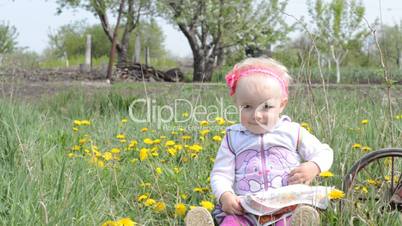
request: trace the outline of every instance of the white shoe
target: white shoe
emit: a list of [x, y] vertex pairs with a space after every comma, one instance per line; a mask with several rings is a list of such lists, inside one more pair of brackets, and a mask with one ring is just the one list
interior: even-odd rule
[[195, 207], [188, 212], [185, 218], [185, 225], [188, 226], [214, 226], [214, 222], [212, 216], [209, 211], [205, 208], [201, 207]]
[[320, 225], [320, 219], [318, 211], [314, 208], [310, 206], [306, 205], [300, 205], [293, 211], [292, 216], [291, 225], [294, 226], [313, 226]]

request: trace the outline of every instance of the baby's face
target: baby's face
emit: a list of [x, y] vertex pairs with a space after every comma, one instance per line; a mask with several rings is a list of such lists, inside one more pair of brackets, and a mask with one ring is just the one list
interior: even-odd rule
[[240, 111], [240, 123], [244, 126], [251, 132], [255, 134], [262, 134], [273, 128], [278, 121], [281, 113], [287, 104], [287, 98], [283, 97], [280, 85], [277, 80], [266, 76], [258, 75], [253, 75], [244, 77], [239, 80], [237, 86], [235, 96], [236, 103]]

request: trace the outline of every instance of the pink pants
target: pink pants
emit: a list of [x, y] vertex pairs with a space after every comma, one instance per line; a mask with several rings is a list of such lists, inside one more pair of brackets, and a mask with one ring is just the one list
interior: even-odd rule
[[[237, 215], [229, 215], [225, 217], [220, 225], [221, 226], [252, 226], [248, 220], [245, 217]], [[290, 225], [291, 216], [284, 219], [282, 219], [280, 220], [273, 225], [277, 226], [290, 226], [291, 224]]]

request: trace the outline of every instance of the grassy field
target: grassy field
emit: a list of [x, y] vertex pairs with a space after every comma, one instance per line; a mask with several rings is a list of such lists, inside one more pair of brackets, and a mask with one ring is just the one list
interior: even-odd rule
[[[72, 86], [63, 91], [33, 99], [11, 98], [9, 94], [3, 96], [0, 101], [0, 225], [98, 225], [128, 217], [139, 225], [183, 225], [183, 215], [193, 206], [202, 205], [209, 207], [214, 202], [209, 185], [209, 174], [225, 128], [231, 123], [215, 117], [223, 117], [221, 110], [233, 104], [224, 85], [207, 85], [148, 83], [120, 84], [109, 87], [91, 88], [80, 86]], [[335, 176], [327, 178], [318, 178], [315, 183], [341, 188], [343, 177], [354, 162], [368, 152], [387, 147], [402, 147], [402, 86], [393, 87], [391, 96], [392, 114], [389, 113], [388, 99], [383, 86], [328, 88], [325, 93], [321, 87], [310, 89], [304, 86], [295, 86], [290, 91], [290, 102], [285, 112], [296, 122], [304, 123], [318, 138], [332, 147], [335, 154], [335, 161], [331, 169]], [[328, 210], [322, 212], [322, 225], [402, 225], [401, 213], [379, 211], [375, 203], [364, 203], [357, 206], [348, 204], [341, 212], [337, 201], [333, 201]], [[199, 113], [194, 121], [192, 117], [196, 105], [208, 107], [209, 119]], [[148, 97], [152, 106], [148, 109], [140, 104], [130, 108], [133, 101]], [[131, 119], [147, 116], [147, 109], [151, 111], [150, 122], [142, 124]], [[167, 105], [178, 111], [173, 114], [178, 120], [165, 123], [171, 114]], [[377, 189], [374, 185], [367, 184], [367, 195], [375, 193]], [[232, 120], [237, 120], [236, 115], [232, 115]]]

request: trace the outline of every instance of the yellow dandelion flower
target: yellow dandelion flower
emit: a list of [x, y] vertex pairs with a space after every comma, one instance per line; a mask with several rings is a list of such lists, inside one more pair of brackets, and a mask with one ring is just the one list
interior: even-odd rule
[[197, 187], [193, 189], [193, 191], [199, 193], [203, 193], [203, 189], [201, 187]]
[[121, 152], [122, 151], [118, 148], [112, 148], [111, 151], [112, 153], [117, 154]]
[[161, 140], [159, 139], [155, 139], [154, 141], [153, 139], [153, 144], [160, 144], [161, 142]]
[[370, 179], [367, 179], [366, 182], [371, 185], [376, 186], [378, 186], [382, 183], [378, 180]]
[[77, 156], [73, 153], [69, 153], [67, 156], [69, 157], [67, 158], [73, 158]]
[[201, 201], [200, 205], [205, 208], [209, 211], [212, 211], [214, 209], [214, 205], [213, 203], [209, 201], [204, 200], [202, 201]]
[[149, 129], [145, 127], [140, 130], [142, 132], [147, 132], [148, 130]]
[[177, 174], [180, 172], [180, 168], [178, 167], [174, 167], [173, 171]]
[[155, 204], [156, 202], [154, 199], [148, 198], [144, 203], [145, 206], [151, 206]]
[[99, 160], [96, 162], [98, 167], [103, 168], [104, 168], [105, 164], [104, 161], [100, 160]]
[[166, 204], [163, 202], [157, 202], [156, 204], [155, 202], [154, 209], [156, 212], [162, 212], [166, 210]]
[[71, 149], [71, 150], [76, 151], [80, 151], [81, 150], [81, 146], [77, 145], [74, 145]]
[[177, 150], [173, 148], [168, 148], [167, 151], [171, 156], [175, 156], [177, 152]]
[[197, 207], [197, 206], [192, 205], [188, 208], [191, 210]]
[[216, 117], [215, 120], [215, 122], [219, 125], [224, 125], [225, 121], [224, 118], [220, 117]]
[[329, 199], [335, 199], [333, 200], [340, 199], [344, 198], [345, 195], [343, 191], [337, 189], [333, 189], [328, 195]]
[[364, 124], [368, 124], [369, 120], [368, 122], [368, 119], [363, 119], [365, 120], [361, 120], [361, 124], [366, 125]]
[[301, 128], [302, 127], [306, 129], [310, 127], [309, 123], [305, 122], [302, 122], [301, 124]]
[[113, 156], [111, 152], [106, 152], [103, 154], [103, 158], [107, 161], [114, 159], [113, 158]]
[[215, 158], [213, 157], [211, 157], [209, 158], [210, 162], [214, 163], [215, 162]]
[[189, 148], [189, 150], [197, 153], [201, 151], [202, 150], [202, 146], [201, 146], [197, 144], [192, 144], [194, 145], [189, 146], [188, 150]]
[[118, 226], [135, 226], [137, 223], [133, 221], [129, 218], [122, 218], [117, 221], [116, 222]]
[[160, 175], [161, 174], [163, 173], [163, 170], [159, 167], [158, 166], [155, 170], [156, 173]]
[[185, 118], [189, 116], [189, 113], [187, 112], [183, 112], [182, 115], [182, 117], [186, 117]]
[[81, 123], [81, 125], [86, 126], [92, 125], [90, 124], [92, 123], [88, 120], [82, 120]]
[[217, 142], [219, 142], [223, 139], [218, 135], [215, 135], [212, 139]]
[[200, 135], [203, 136], [207, 135], [210, 131], [209, 129], [203, 129], [205, 130], [200, 130]]
[[148, 149], [144, 148], [143, 147], [140, 151], [139, 157], [140, 155], [140, 160], [143, 161], [147, 159], [148, 157]]
[[175, 141], [171, 140], [167, 140], [169, 141], [166, 141], [165, 146], [174, 146], [175, 145]]
[[183, 128], [179, 128], [178, 131], [180, 132], [184, 132], [186, 130]]
[[153, 144], [153, 140], [149, 138], [146, 138], [142, 141], [146, 144], [151, 145]]
[[208, 121], [204, 120], [202, 121], [200, 121], [199, 124], [201, 126], [206, 126], [210, 123]]
[[80, 120], [74, 120], [73, 123], [75, 126], [81, 126], [82, 124]]
[[361, 146], [361, 150], [364, 152], [367, 152], [373, 150], [368, 146], [364, 146], [362, 148]]
[[331, 172], [329, 171], [326, 171], [322, 172], [318, 175], [321, 177], [332, 177], [335, 175]]
[[88, 142], [88, 139], [84, 138], [80, 139], [79, 140], [79, 144], [82, 145]]
[[352, 145], [352, 148], [357, 149], [359, 149], [363, 146], [361, 144], [357, 143], [356, 143]]
[[171, 134], [173, 135], [177, 135], [179, 133], [175, 131], [172, 131]]
[[143, 194], [137, 197], [137, 199], [138, 202], [141, 202], [147, 199], [148, 199], [148, 195], [147, 194]]
[[223, 135], [226, 135], [226, 131], [224, 130], [223, 129], [220, 133]]
[[156, 151], [155, 151], [151, 153], [152, 156], [157, 157], [159, 156], [159, 153]]
[[123, 118], [121, 121], [121, 123], [127, 123], [128, 121], [128, 119], [127, 118]]
[[186, 194], [181, 194], [180, 197], [184, 200], [186, 200], [188, 197], [188, 195]]
[[125, 139], [125, 135], [123, 134], [119, 134], [115, 136], [117, 137], [115, 138], [120, 139]]
[[183, 163], [185, 163], [189, 161], [190, 160], [186, 157], [183, 157], [182, 160]]
[[177, 145], [174, 145], [174, 148], [179, 151], [180, 150], [184, 149], [183, 148], [183, 145], [179, 144], [175, 144]]
[[185, 216], [187, 209], [187, 208], [183, 203], [179, 203], [175, 205], [175, 214], [178, 216], [183, 216], [181, 217]]
[[120, 139], [119, 142], [122, 143], [126, 143], [128, 141], [125, 139]]
[[185, 135], [180, 138], [183, 140], [190, 140], [191, 138], [191, 136], [187, 135]]
[[108, 220], [108, 221], [105, 222], [101, 225], [104, 226], [118, 226], [116, 222]]
[[137, 146], [138, 142], [135, 140], [131, 140], [129, 145], [128, 146], [130, 149], [135, 148], [133, 147]]
[[73, 132], [78, 132], [80, 130], [76, 127], [74, 127], [72, 128]]
[[368, 191], [367, 187], [363, 186], [362, 185], [361, 190], [362, 192], [367, 194], [368, 192]]

